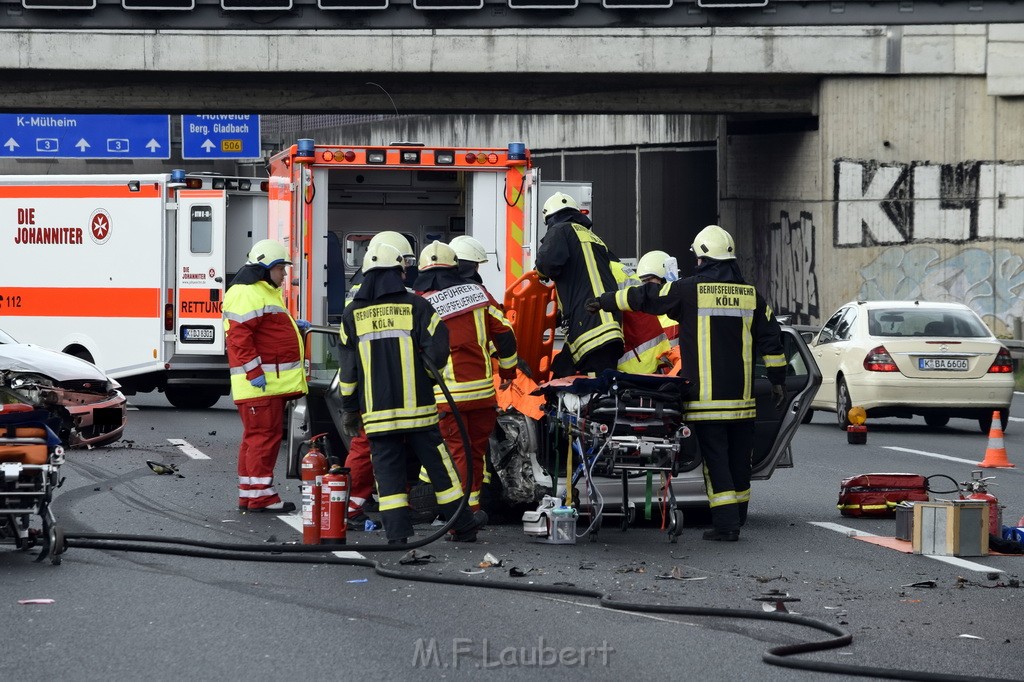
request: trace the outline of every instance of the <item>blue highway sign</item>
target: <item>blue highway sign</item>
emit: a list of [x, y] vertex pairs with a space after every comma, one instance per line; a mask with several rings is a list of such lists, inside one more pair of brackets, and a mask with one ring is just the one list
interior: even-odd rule
[[170, 117], [165, 115], [47, 114], [0, 114], [0, 158], [97, 159], [170, 159]]
[[182, 115], [182, 158], [188, 160], [217, 159], [229, 158], [234, 159], [260, 159], [261, 153], [260, 119], [258, 115]]

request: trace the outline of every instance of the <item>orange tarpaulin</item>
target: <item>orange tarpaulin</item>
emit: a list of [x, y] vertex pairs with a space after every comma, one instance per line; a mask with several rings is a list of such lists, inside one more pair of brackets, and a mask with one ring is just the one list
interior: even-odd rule
[[503, 412], [513, 408], [524, 415], [534, 419], [540, 419], [543, 415], [543, 407], [546, 399], [542, 396], [535, 396], [530, 394], [537, 388], [537, 383], [520, 371], [508, 388], [503, 390], [500, 387], [501, 379], [495, 373], [495, 384], [497, 395], [498, 406]]

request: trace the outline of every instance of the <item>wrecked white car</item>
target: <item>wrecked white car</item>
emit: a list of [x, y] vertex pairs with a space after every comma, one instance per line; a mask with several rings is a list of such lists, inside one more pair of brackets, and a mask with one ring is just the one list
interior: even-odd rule
[[109, 378], [95, 365], [70, 355], [30, 344], [21, 344], [0, 329], [0, 386], [25, 403], [44, 409], [52, 415], [59, 429], [58, 435], [65, 447], [97, 447], [113, 443], [121, 438], [126, 424], [126, 400], [117, 382]]

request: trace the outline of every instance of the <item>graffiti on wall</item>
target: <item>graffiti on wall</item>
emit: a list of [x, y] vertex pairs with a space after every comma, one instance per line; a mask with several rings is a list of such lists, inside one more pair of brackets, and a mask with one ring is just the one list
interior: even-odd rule
[[[1011, 329], [1015, 319], [1024, 316], [1024, 259], [1011, 242], [1024, 242], [1024, 162], [974, 161], [939, 165], [927, 162], [889, 163], [867, 160], [838, 159], [834, 162], [835, 212], [833, 243], [836, 248], [888, 246], [874, 260], [860, 268], [862, 283], [858, 296], [863, 299], [912, 299], [965, 302], [994, 325], [996, 333]], [[1012, 244], [996, 245], [995, 240]]]
[[926, 162], [889, 163], [867, 160], [837, 159], [834, 163], [835, 191], [834, 245], [839, 248], [933, 242], [967, 243], [972, 241], [993, 239], [1024, 240], [1024, 162], [971, 161], [952, 164], [934, 164]]
[[886, 249], [872, 262], [860, 270], [863, 282], [858, 297], [867, 300], [908, 300], [951, 301], [964, 302], [983, 317], [1000, 322], [1008, 329], [1012, 329], [1014, 318], [1024, 317], [1024, 258], [1006, 248], [999, 248], [994, 251], [977, 248], [966, 248], [947, 258], [935, 247], [926, 245], [908, 247], [891, 247]]
[[778, 315], [788, 315], [793, 324], [811, 324], [819, 319], [819, 301], [815, 262], [815, 232], [812, 213], [803, 211], [794, 219], [788, 211], [779, 211], [779, 221], [769, 224], [766, 247], [767, 257], [762, 262], [770, 276], [771, 287], [770, 298]]

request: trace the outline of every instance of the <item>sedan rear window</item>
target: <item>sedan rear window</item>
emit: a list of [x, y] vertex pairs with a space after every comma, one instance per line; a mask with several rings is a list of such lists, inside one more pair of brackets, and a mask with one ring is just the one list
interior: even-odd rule
[[968, 311], [948, 309], [928, 309], [912, 308], [910, 309], [880, 309], [868, 311], [869, 335], [884, 337], [930, 337], [935, 336], [953, 338], [990, 337], [990, 332], [977, 316]]

